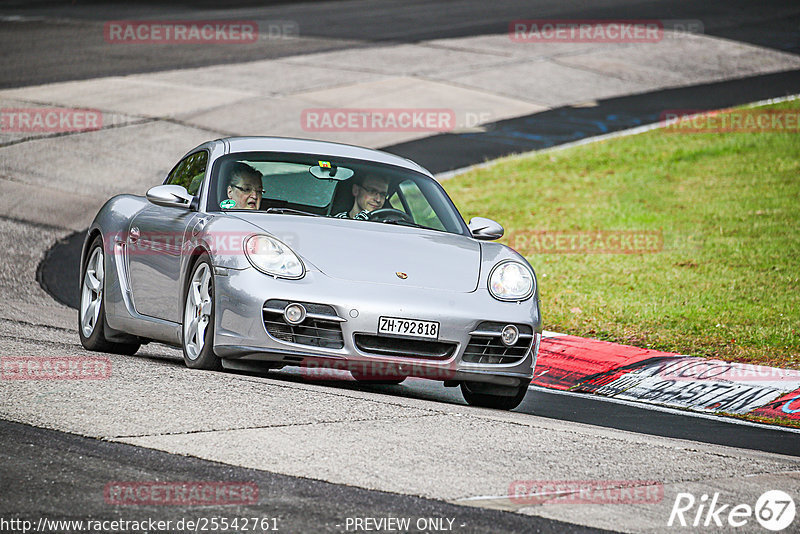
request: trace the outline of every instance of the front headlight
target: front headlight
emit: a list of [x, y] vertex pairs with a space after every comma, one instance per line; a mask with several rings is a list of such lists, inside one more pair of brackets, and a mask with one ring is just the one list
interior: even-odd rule
[[532, 272], [520, 262], [509, 260], [498, 264], [493, 268], [489, 276], [488, 287], [491, 294], [496, 298], [500, 300], [525, 300], [533, 293], [535, 284]]
[[247, 258], [256, 269], [269, 275], [283, 278], [296, 279], [302, 278], [305, 273], [304, 265], [297, 255], [286, 245], [277, 239], [264, 235], [252, 235], [244, 241], [244, 251]]

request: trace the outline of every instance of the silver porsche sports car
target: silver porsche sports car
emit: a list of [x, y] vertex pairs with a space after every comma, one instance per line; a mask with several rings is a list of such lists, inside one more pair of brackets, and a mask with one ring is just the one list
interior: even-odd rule
[[428, 171], [409, 160], [379, 151], [334, 143], [284, 138], [252, 137], [219, 139], [198, 146], [181, 159], [161, 184], [147, 191], [146, 196], [120, 195], [108, 200], [91, 224], [82, 251], [79, 332], [83, 346], [90, 350], [132, 354], [150, 340], [182, 347], [186, 366], [199, 369], [262, 369], [298, 366], [306, 372], [332, 370], [349, 371], [356, 380], [398, 383], [409, 377], [433, 379], [460, 388], [468, 404], [510, 410], [521, 403], [532, 376], [541, 335], [541, 321], [535, 272], [522, 256], [503, 244], [487, 242], [503, 236], [503, 228], [492, 220], [475, 217], [467, 226], [447, 194]]

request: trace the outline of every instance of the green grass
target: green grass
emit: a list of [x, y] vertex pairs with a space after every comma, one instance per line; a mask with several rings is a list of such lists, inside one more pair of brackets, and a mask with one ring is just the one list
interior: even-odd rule
[[[508, 234], [531, 231], [658, 231], [663, 235], [663, 249], [655, 253], [615, 254], [525, 254], [538, 275], [545, 329], [686, 354], [800, 368], [800, 133], [681, 134], [658, 130], [524, 158], [508, 158], [443, 183], [466, 219], [485, 215], [503, 224]], [[800, 110], [800, 100], [769, 107]]]

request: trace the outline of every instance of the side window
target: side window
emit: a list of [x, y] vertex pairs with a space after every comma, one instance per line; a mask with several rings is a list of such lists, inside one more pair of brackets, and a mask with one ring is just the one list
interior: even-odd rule
[[406, 210], [402, 202], [398, 193], [394, 193], [389, 199], [389, 203], [392, 208], [405, 212]]
[[173, 170], [168, 179], [167, 184], [174, 185], [180, 185], [186, 188], [190, 194], [195, 195], [199, 192], [206, 170], [208, 155], [207, 151], [200, 151], [187, 157], [178, 164]]
[[399, 184], [398, 195], [389, 200], [393, 208], [406, 211], [400, 199], [395, 197], [402, 195], [413, 219], [417, 223], [427, 227], [442, 230], [446, 229], [427, 199], [414, 181], [410, 180], [405, 180]]

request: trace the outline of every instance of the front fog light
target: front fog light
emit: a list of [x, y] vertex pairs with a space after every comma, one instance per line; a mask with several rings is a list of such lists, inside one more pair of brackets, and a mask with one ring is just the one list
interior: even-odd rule
[[306, 309], [300, 304], [294, 303], [289, 305], [285, 308], [283, 316], [286, 322], [292, 325], [297, 325], [303, 322], [306, 316]]
[[515, 345], [519, 338], [519, 331], [517, 327], [513, 325], [508, 325], [503, 328], [501, 335], [501, 340], [503, 344], [509, 347]]

